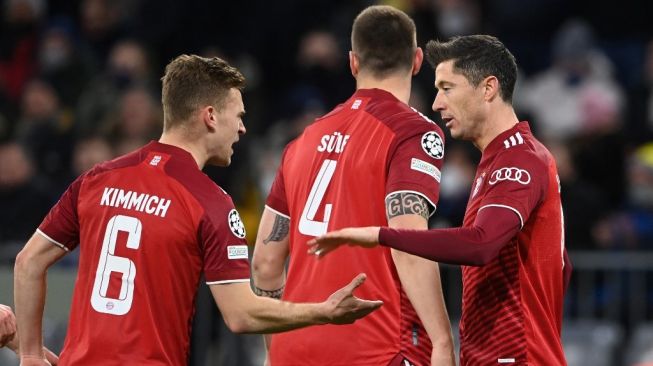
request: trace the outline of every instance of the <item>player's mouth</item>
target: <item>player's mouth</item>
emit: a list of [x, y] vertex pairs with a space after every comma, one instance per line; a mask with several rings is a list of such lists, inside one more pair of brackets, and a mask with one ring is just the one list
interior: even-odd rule
[[446, 127], [450, 129], [453, 124], [454, 118], [452, 117], [444, 117], [443, 115], [442, 120], [444, 122]]

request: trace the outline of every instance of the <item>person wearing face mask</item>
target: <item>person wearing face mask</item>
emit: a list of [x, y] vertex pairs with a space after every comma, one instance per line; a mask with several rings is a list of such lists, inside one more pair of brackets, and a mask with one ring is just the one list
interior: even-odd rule
[[39, 76], [50, 83], [57, 91], [60, 96], [62, 105], [68, 108], [74, 107], [92, 73], [92, 68], [88, 59], [75, 42], [72, 22], [65, 18], [54, 18], [44, 31], [40, 40], [38, 51], [38, 66]]

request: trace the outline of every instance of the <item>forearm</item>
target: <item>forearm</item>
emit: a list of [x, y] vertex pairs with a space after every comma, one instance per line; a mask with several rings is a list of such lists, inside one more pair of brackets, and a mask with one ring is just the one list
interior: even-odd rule
[[43, 356], [42, 319], [45, 301], [46, 285], [46, 270], [37, 265], [23, 261], [19, 257], [16, 262], [14, 282], [14, 296], [16, 311], [17, 324], [19, 329], [18, 335], [21, 355], [32, 355]]
[[379, 242], [383, 245], [438, 262], [454, 264], [477, 266], [485, 265], [497, 256], [501, 248], [508, 244], [513, 237], [518, 233], [520, 223], [518, 217], [511, 211], [499, 208], [488, 208], [481, 211], [473, 227], [430, 230], [426, 231], [416, 230], [400, 230], [385, 228], [381, 228], [379, 234]]
[[322, 307], [322, 304], [314, 303], [292, 303], [264, 297], [255, 297], [244, 311], [241, 317], [240, 322], [233, 331], [239, 333], [261, 333], [265, 334], [282, 332], [312, 325], [326, 324], [328, 320]]

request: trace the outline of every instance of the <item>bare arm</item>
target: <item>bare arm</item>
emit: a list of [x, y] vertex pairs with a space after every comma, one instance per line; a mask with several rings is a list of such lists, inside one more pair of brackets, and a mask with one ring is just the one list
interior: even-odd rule
[[42, 330], [42, 321], [45, 298], [47, 269], [67, 253], [40, 234], [35, 233], [18, 255], [16, 259], [14, 274], [14, 292], [16, 311], [17, 325], [20, 330], [18, 335], [19, 339], [21, 361], [21, 365], [48, 365], [43, 347]]
[[439, 229], [424, 231], [373, 227], [347, 228], [325, 234], [308, 242], [310, 253], [322, 256], [343, 244], [358, 245], [364, 247], [373, 247], [380, 244], [438, 262], [474, 266], [482, 266], [495, 259], [502, 248], [506, 246], [516, 236], [520, 229], [520, 218], [511, 210], [499, 207], [489, 207], [479, 211], [473, 227]]
[[[288, 255], [290, 219], [280, 214], [273, 211], [266, 206], [261, 218], [252, 260], [252, 267], [253, 289], [256, 295], [278, 299], [280, 299], [284, 291], [285, 279], [285, 262]], [[268, 351], [272, 340], [271, 335], [265, 335], [264, 338], [266, 348]]]
[[377, 309], [382, 305], [382, 301], [371, 301], [359, 299], [353, 295], [353, 291], [364, 282], [366, 276], [362, 274], [354, 278], [351, 283], [334, 293], [322, 303], [292, 303], [264, 297], [256, 296], [247, 283], [216, 284], [211, 286], [211, 291], [229, 329], [236, 333], [268, 333], [281, 332], [308, 326], [322, 324], [349, 324]]
[[[406, 253], [392, 249], [392, 255], [402, 286], [423, 324], [433, 345], [431, 361], [432, 365], [455, 365], [455, 360], [452, 335], [449, 321], [443, 298], [438, 263]], [[424, 230], [428, 229], [428, 202], [418, 194], [401, 192], [390, 195], [386, 200], [386, 209], [389, 227], [407, 229]]]

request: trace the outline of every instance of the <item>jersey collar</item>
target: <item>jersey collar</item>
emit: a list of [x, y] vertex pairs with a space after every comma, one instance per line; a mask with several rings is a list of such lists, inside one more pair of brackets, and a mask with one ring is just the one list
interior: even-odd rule
[[352, 98], [360, 97], [361, 98], [367, 98], [369, 97], [377, 99], [382, 99], [395, 101], [399, 101], [393, 94], [385, 90], [376, 88], [369, 89], [357, 89]]
[[167, 144], [162, 143], [157, 141], [150, 141], [145, 147], [145, 151], [155, 151], [165, 153], [180, 159], [190, 164], [191, 163], [197, 168], [197, 163], [191, 154], [187, 151], [179, 147]]

